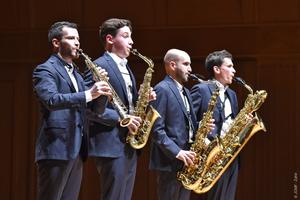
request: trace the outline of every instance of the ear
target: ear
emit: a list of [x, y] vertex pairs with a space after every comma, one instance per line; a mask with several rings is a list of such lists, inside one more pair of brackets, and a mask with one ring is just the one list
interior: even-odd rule
[[106, 39], [106, 43], [109, 44], [113, 44], [113, 36], [109, 34], [105, 36], [107, 37], [104, 39]]
[[53, 38], [52, 40], [52, 44], [54, 48], [59, 48], [60, 44], [60, 42], [57, 38]]
[[176, 62], [174, 61], [170, 61], [170, 66], [173, 71], [174, 71], [176, 66]]
[[219, 74], [220, 72], [220, 68], [217, 66], [213, 66], [214, 75], [215, 74]]

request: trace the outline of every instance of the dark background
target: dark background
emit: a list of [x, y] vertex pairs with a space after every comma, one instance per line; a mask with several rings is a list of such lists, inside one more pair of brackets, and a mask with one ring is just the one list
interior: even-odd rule
[[[237, 200], [293, 199], [300, 198], [299, 177], [300, 170], [299, 157], [299, 124], [300, 24], [300, 0], [294, 0], [188, 0], [184, 1], [168, 0], [142, 0], [114, 1], [84, 0], [54, 0], [50, 1], [32, 0], [11, 0], [1, 2], [0, 23], [0, 74], [1, 108], [0, 131], [1, 136], [0, 199], [25, 200], [35, 199], [36, 191], [36, 170], [34, 160], [34, 151], [36, 132], [39, 122], [39, 111], [37, 102], [32, 90], [31, 76], [33, 68], [39, 63], [44, 62], [50, 54], [47, 41], [47, 31], [51, 24], [59, 20], [68, 20], [78, 23], [81, 40], [81, 46], [86, 53], [93, 58], [97, 58], [103, 51], [98, 38], [98, 27], [106, 19], [112, 17], [128, 18], [132, 21], [134, 45], [142, 54], [152, 59], [155, 63], [155, 72], [153, 76], [153, 85], [161, 80], [165, 74], [162, 62], [165, 52], [171, 48], [178, 48], [186, 51], [191, 55], [193, 71], [205, 75], [203, 65], [205, 57], [212, 51], [226, 49], [234, 55], [237, 75], [242, 77], [255, 89], [266, 89], [269, 95], [259, 112], [268, 129], [267, 133], [258, 132], [242, 151], [241, 156], [242, 165], [240, 169]], [[148, 170], [149, 148], [147, 144], [139, 161], [133, 199], [137, 200], [142, 199], [155, 200], [155, 173]], [[80, 200], [97, 200], [100, 194], [98, 177], [93, 161], [86, 162]], [[142, 81], [147, 64], [135, 57], [131, 56], [130, 63], [138, 81]], [[245, 89], [233, 84], [238, 94], [241, 107], [247, 94]], [[193, 195], [191, 199], [201, 199], [200, 195]], [[195, 83], [189, 82], [189, 87]]]

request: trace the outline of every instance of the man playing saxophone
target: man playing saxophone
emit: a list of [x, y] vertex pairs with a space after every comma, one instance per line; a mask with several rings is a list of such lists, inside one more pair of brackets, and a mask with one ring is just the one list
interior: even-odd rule
[[[232, 55], [226, 49], [221, 51], [216, 51], [209, 54], [206, 59], [205, 64], [206, 69], [211, 79], [216, 83], [220, 90], [213, 116], [215, 123], [215, 127], [208, 136], [208, 142], [218, 137], [223, 138], [229, 126], [237, 114], [238, 112], [238, 103], [236, 93], [228, 87], [232, 82], [236, 72], [232, 60]], [[234, 200], [235, 196], [238, 174], [238, 159], [235, 159], [213, 188], [208, 193], [208, 200]], [[191, 90], [191, 95], [197, 119], [197, 121], [201, 121], [203, 114], [208, 110], [208, 103], [215, 88], [212, 84], [203, 83], [201, 84], [196, 84]]]
[[187, 81], [192, 69], [190, 56], [184, 51], [176, 49], [170, 49], [166, 54], [164, 58], [165, 69], [167, 74], [165, 78], [153, 88], [155, 89], [157, 96], [157, 100], [152, 103], [152, 106], [160, 113], [161, 117], [157, 119], [152, 130], [152, 135], [153, 139], [151, 147], [150, 164], [149, 168], [157, 171], [157, 187], [158, 199], [163, 200], [169, 199], [176, 200], [188, 200], [190, 197], [190, 191], [184, 188], [180, 182], [176, 178], [177, 171], [181, 169], [183, 165], [192, 165], [195, 157], [195, 152], [189, 151], [190, 145], [193, 141], [194, 136], [194, 132], [197, 128], [196, 120], [189, 91], [182, 85]]
[[[130, 54], [133, 43], [132, 36], [131, 38], [132, 30], [131, 21], [124, 19], [111, 18], [105, 21], [101, 26], [99, 31], [101, 40], [105, 49], [105, 53], [93, 62], [107, 71], [109, 78], [109, 82], [126, 107], [128, 115], [131, 119], [127, 127], [120, 126], [120, 118], [113, 106], [109, 103], [103, 114], [91, 120], [90, 127], [89, 155], [95, 158], [97, 170], [100, 175], [101, 193], [101, 199], [110, 200], [130, 200], [132, 195], [135, 178], [137, 163], [137, 157], [136, 150], [129, 145], [126, 141], [127, 134], [130, 134], [138, 129], [141, 123], [141, 117], [132, 116], [138, 95], [135, 78], [128, 64], [126, 59]], [[94, 82], [92, 76], [89, 72], [87, 75], [90, 82]], [[155, 93], [152, 92], [149, 98], [155, 100]]]

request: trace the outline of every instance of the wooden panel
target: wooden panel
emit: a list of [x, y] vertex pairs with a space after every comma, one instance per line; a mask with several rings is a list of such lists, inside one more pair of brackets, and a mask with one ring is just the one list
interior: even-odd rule
[[[1, 2], [1, 9], [2, 7], [0, 14], [0, 30], [15, 29], [18, 21], [18, 9], [16, 0], [11, 0], [13, 1], [7, 1]], [[9, 15], [9, 19], [8, 17]]]
[[257, 44], [259, 44], [258, 52], [257, 53], [262, 55], [267, 54], [276, 54], [281, 57], [285, 55], [294, 54], [298, 54], [299, 57], [300, 49], [300, 39], [299, 41], [300, 35], [300, 26], [298, 25], [291, 25], [285, 24], [287, 25], [265, 26], [259, 28], [259, 33], [257, 37]]
[[258, 19], [260, 23], [273, 22], [299, 22], [299, 1], [297, 0], [282, 1], [280, 0], [267, 0], [261, 1], [257, 0], [258, 10]]
[[95, 0], [89, 1], [83, 1], [82, 9], [83, 15], [84, 13], [83, 24], [87, 27], [99, 27], [102, 23], [105, 20], [112, 17], [123, 18], [128, 18], [137, 26], [153, 25], [155, 18], [155, 14], [154, 3], [150, 0], [146, 0], [142, 2], [137, 0], [132, 0], [121, 3], [119, 1], [105, 2], [99, 4], [99, 1]]
[[[188, 26], [192, 25], [215, 24], [239, 24], [243, 23], [244, 14], [244, 8], [243, 1], [230, 0], [226, 1], [210, 0], [205, 0], [197, 1], [199, 0], [181, 1], [173, 1], [169, 0], [168, 3], [168, 8], [167, 12], [168, 18], [168, 26]], [[250, 6], [246, 8], [248, 12], [246, 19], [253, 8], [251, 1], [247, 1], [246, 6]]]
[[74, 22], [79, 23], [81, 22], [82, 16], [81, 5], [82, 1], [76, 0], [66, 0], [62, 1], [58, 0], [46, 1], [32, 0], [30, 9], [31, 17], [31, 24], [32, 28], [36, 29], [40, 29], [42, 28], [48, 30], [51, 24], [52, 24], [56, 21], [63, 21], [65, 20]]
[[2, 159], [3, 161], [1, 167], [1, 172], [0, 170], [1, 175], [0, 190], [1, 198], [6, 199], [11, 199], [12, 192], [14, 191], [12, 187], [12, 176], [13, 170], [12, 172], [13, 154], [13, 135], [12, 135], [14, 128], [14, 123], [13, 118], [14, 114], [12, 111], [14, 106], [12, 101], [14, 94], [14, 83], [10, 80], [3, 80], [3, 75], [1, 76], [0, 87], [1, 91], [5, 94], [5, 98], [0, 98], [0, 103], [2, 106], [1, 112], [3, 116], [0, 121], [0, 131], [2, 140], [2, 144], [0, 146], [0, 150], [2, 153]]

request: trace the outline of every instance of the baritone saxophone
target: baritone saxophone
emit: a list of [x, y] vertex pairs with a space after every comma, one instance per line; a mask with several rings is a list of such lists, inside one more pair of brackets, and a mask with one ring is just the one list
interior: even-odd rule
[[133, 115], [136, 116], [140, 117], [142, 120], [141, 124], [137, 130], [134, 132], [127, 135], [126, 141], [135, 149], [139, 149], [143, 148], [146, 144], [148, 140], [152, 127], [157, 118], [160, 117], [159, 113], [150, 105], [149, 104], [149, 97], [151, 90], [151, 84], [152, 76], [154, 65], [153, 61], [145, 56], [141, 55], [136, 49], [131, 49], [131, 53], [137, 56], [147, 63], [148, 67], [144, 76], [144, 78], [143, 82], [139, 91], [139, 95]]
[[[197, 139], [193, 145], [193, 150], [197, 154], [196, 158], [200, 159], [199, 165], [197, 169], [189, 168], [179, 173], [178, 176], [184, 187], [195, 192], [200, 194], [209, 191], [224, 173], [242, 149], [252, 137], [257, 132], [261, 130], [266, 131], [265, 126], [260, 117], [255, 112], [259, 109], [264, 102], [267, 96], [267, 92], [264, 90], [253, 92], [252, 88], [239, 78], [235, 78], [234, 80], [242, 84], [249, 92], [243, 107], [235, 118], [226, 132], [225, 136], [222, 138], [218, 137], [206, 145], [202, 142], [198, 143]], [[251, 113], [255, 113], [253, 119], [249, 119], [248, 114]], [[203, 129], [204, 124], [200, 124], [198, 131]], [[209, 105], [208, 113], [211, 110]], [[214, 95], [212, 95], [211, 102], [214, 97]]]
[[118, 113], [120, 117], [121, 121], [120, 122], [120, 126], [125, 127], [129, 125], [130, 124], [132, 120], [127, 113], [128, 113], [128, 109], [127, 108], [122, 101], [112, 86], [109, 82], [109, 80], [108, 76], [104, 76], [100, 74], [98, 70], [102, 68], [101, 67], [92, 62], [88, 55], [84, 54], [82, 49], [78, 49], [77, 51], [84, 59], [87, 66], [91, 71], [94, 79], [96, 81], [103, 81], [107, 83], [108, 84], [112, 94], [112, 98], [110, 102], [114, 108]]

